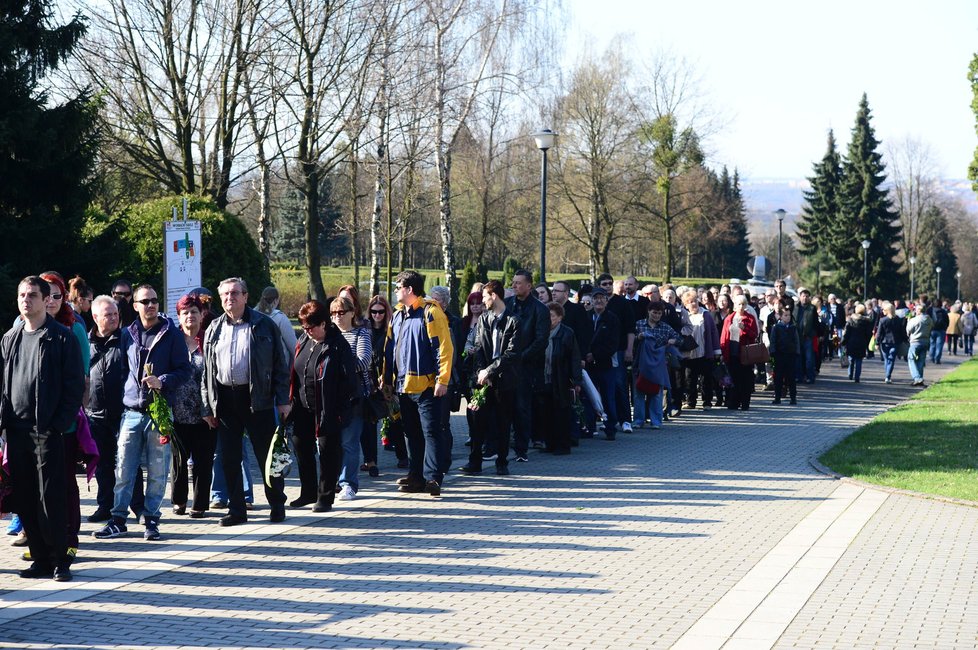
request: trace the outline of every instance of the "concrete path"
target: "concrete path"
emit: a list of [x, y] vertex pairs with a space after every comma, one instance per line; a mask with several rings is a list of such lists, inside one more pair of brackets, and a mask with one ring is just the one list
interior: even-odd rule
[[[882, 385], [880, 363], [868, 360], [861, 385], [845, 381], [837, 364], [825, 365], [817, 385], [800, 387], [798, 407], [770, 406], [770, 393], [757, 393], [751, 412], [691, 411], [659, 431], [642, 430], [614, 441], [587, 440], [567, 458], [532, 452], [528, 464], [511, 464], [512, 477], [451, 475], [440, 498], [394, 492], [394, 454], [382, 453], [380, 479], [364, 478], [359, 498], [325, 515], [293, 510], [285, 523], [267, 524], [267, 507], [254, 511], [250, 525], [223, 530], [215, 517], [198, 521], [164, 514], [162, 542], [144, 542], [133, 526], [127, 539], [97, 541], [87, 536], [97, 526], [86, 524], [74, 583], [19, 580], [20, 549], [0, 547], [0, 647], [205, 648], [563, 648], [974, 647], [978, 642], [978, 509], [861, 488], [817, 473], [807, 460], [911, 392], [905, 366], [899, 366], [897, 385]], [[456, 466], [463, 464], [464, 419], [455, 416]], [[927, 369], [928, 381], [954, 367], [959, 357]], [[83, 514], [93, 511], [93, 493], [83, 489]]]

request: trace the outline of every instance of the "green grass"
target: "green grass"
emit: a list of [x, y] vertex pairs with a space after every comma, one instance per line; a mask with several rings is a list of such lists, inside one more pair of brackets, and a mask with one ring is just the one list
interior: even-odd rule
[[978, 501], [978, 359], [964, 364], [937, 383], [916, 395], [912, 400], [878, 416], [823, 455], [819, 461], [839, 473], [865, 482], [941, 496]]

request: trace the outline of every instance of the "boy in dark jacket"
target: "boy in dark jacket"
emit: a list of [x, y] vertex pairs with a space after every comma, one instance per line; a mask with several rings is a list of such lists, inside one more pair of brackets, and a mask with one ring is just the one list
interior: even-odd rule
[[778, 321], [769, 333], [770, 351], [774, 367], [774, 378], [775, 396], [772, 404], [780, 404], [784, 391], [784, 384], [787, 383], [791, 405], [797, 404], [796, 393], [796, 377], [795, 372], [797, 356], [800, 352], [800, 339], [798, 331], [792, 321], [792, 312], [788, 309], [782, 308]]

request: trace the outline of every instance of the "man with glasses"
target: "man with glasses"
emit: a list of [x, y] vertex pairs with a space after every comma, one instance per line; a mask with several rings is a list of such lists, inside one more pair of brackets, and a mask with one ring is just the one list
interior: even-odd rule
[[270, 507], [270, 522], [285, 521], [285, 506], [284, 477], [265, 477], [265, 463], [276, 427], [275, 408], [283, 421], [290, 412], [289, 388], [291, 353], [286, 350], [279, 328], [269, 317], [247, 306], [248, 287], [243, 279], [235, 277], [223, 280], [217, 289], [225, 312], [208, 326], [204, 338], [204, 372], [201, 383], [204, 418], [208, 425], [217, 429], [228, 496], [228, 514], [220, 519], [222, 527], [247, 523], [244, 487], [240, 469], [242, 460], [242, 437], [246, 429], [264, 481], [266, 499]]
[[412, 493], [425, 492], [439, 497], [443, 479], [451, 461], [451, 442], [442, 424], [442, 415], [452, 373], [454, 350], [447, 318], [437, 303], [424, 297], [424, 279], [417, 271], [407, 270], [396, 275], [395, 296], [397, 303], [388, 330], [383, 377], [383, 385], [392, 387], [398, 396], [410, 463], [408, 474], [398, 481], [400, 491]]
[[[505, 299], [507, 311], [519, 321], [521, 349], [513, 424], [515, 458], [516, 462], [527, 462], [529, 445], [532, 438], [535, 447], [544, 448], [544, 432], [532, 430], [533, 376], [542, 373], [550, 331], [550, 322], [549, 311], [537, 298], [533, 290], [532, 274], [522, 269], [513, 274], [512, 285], [514, 295]], [[508, 431], [500, 433], [508, 438]]]
[[105, 539], [127, 535], [126, 519], [140, 465], [147, 475], [142, 513], [145, 526], [144, 539], [149, 541], [160, 540], [159, 522], [171, 457], [170, 450], [150, 418], [149, 407], [156, 391], [169, 401], [178, 385], [191, 379], [191, 367], [183, 334], [173, 321], [160, 315], [159, 299], [152, 286], [145, 284], [136, 288], [134, 302], [139, 318], [123, 332], [122, 347], [123, 404], [124, 408], [119, 435], [111, 520], [101, 529], [92, 534], [95, 538]]
[[137, 319], [137, 315], [132, 303], [133, 292], [131, 283], [123, 279], [118, 279], [113, 285], [111, 292], [111, 296], [116, 303], [119, 310], [120, 327], [127, 328]]

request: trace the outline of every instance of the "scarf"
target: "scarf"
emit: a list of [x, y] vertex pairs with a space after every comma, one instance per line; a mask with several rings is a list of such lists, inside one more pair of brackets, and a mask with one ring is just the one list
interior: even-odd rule
[[553, 344], [554, 338], [560, 329], [560, 324], [558, 326], [552, 329], [548, 339], [548, 343], [545, 354], [544, 381], [545, 384], [552, 384], [552, 364]]

